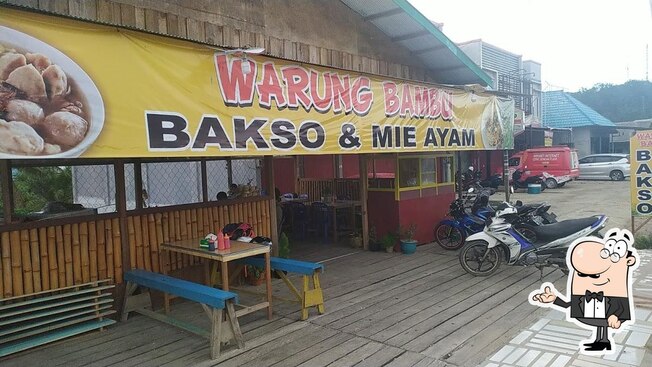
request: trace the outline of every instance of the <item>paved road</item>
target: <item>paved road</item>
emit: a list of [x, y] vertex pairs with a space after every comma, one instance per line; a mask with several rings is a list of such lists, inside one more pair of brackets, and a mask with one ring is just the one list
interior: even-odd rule
[[[578, 353], [578, 343], [590, 337], [591, 332], [565, 320], [565, 314], [555, 310], [550, 311], [536, 323], [527, 326], [506, 345], [500, 348], [480, 366], [486, 367], [511, 366], [597, 366], [648, 366], [652, 364], [652, 250], [638, 251], [641, 258], [641, 266], [635, 271], [633, 289], [636, 312], [636, 324], [628, 326], [614, 336], [617, 346], [613, 354], [600, 357], [585, 356]], [[512, 200], [521, 200], [527, 202], [547, 201], [552, 205], [552, 209], [558, 216], [560, 220], [587, 216], [597, 214], [605, 214], [609, 216], [608, 228], [615, 227], [631, 229], [629, 187], [629, 181], [620, 182], [598, 181], [576, 181], [568, 184], [563, 188], [546, 191], [538, 196], [520, 192], [513, 195]], [[652, 232], [652, 223], [642, 230], [648, 233]]]

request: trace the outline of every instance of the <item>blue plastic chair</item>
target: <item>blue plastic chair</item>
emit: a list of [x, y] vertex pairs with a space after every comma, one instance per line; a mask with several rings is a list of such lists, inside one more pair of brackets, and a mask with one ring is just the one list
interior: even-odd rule
[[329, 239], [328, 238], [328, 233], [331, 226], [331, 222], [330, 209], [325, 203], [321, 202], [315, 202], [311, 204], [312, 216], [312, 227], [316, 234], [322, 233], [325, 240]]

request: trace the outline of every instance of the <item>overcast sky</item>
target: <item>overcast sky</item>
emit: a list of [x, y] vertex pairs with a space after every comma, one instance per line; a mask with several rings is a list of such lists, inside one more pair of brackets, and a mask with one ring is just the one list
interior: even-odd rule
[[646, 80], [646, 43], [650, 49], [649, 65], [650, 81], [652, 78], [652, 0], [447, 0], [408, 0], [419, 10], [430, 19], [444, 24], [443, 32], [456, 43], [480, 38], [487, 42], [517, 54], [523, 55], [523, 60], [531, 59], [542, 63], [543, 90], [562, 89], [573, 92], [584, 87], [589, 88], [598, 83], [610, 83], [619, 84], [631, 79]]

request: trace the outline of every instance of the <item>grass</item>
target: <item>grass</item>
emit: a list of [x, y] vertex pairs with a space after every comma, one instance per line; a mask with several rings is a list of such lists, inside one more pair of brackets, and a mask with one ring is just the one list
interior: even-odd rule
[[637, 249], [652, 249], [652, 236], [650, 235], [637, 235], [634, 243], [634, 247]]

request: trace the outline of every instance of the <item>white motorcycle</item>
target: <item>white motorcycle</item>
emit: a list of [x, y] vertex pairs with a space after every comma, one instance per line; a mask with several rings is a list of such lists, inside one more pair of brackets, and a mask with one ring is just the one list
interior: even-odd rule
[[486, 220], [484, 231], [469, 236], [459, 255], [460, 262], [465, 271], [475, 276], [488, 276], [496, 272], [504, 260], [509, 265], [535, 266], [540, 269], [542, 275], [544, 267], [556, 267], [568, 275], [568, 269], [566, 263], [566, 253], [571, 243], [578, 238], [598, 233], [605, 225], [608, 218], [604, 215], [562, 221], [555, 223], [537, 226], [532, 226], [528, 228], [535, 236], [536, 240], [532, 243], [511, 226], [511, 222], [518, 218], [517, 209], [508, 203], [502, 203], [497, 207], [495, 217]]

